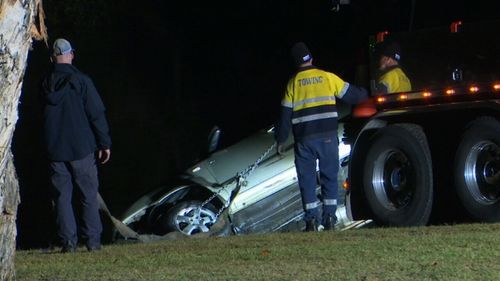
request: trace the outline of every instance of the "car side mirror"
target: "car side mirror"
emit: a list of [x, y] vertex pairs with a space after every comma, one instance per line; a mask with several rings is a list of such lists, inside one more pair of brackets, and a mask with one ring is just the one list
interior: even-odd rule
[[218, 146], [220, 138], [221, 131], [219, 127], [218, 126], [214, 126], [210, 132], [208, 136], [208, 153], [210, 154], [216, 150]]

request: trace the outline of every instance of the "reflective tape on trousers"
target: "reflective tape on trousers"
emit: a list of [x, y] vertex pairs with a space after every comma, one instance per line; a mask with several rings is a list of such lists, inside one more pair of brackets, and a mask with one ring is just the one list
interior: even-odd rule
[[323, 202], [324, 205], [337, 205], [337, 199], [324, 199]]
[[319, 202], [317, 200], [316, 202], [310, 203], [305, 204], [305, 209], [308, 210], [316, 208], [319, 206]]

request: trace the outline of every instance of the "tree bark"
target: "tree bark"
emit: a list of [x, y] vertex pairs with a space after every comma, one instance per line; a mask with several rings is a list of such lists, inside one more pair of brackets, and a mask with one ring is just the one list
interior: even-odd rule
[[11, 145], [18, 114], [18, 105], [22, 87], [24, 74], [26, 69], [28, 53], [31, 47], [33, 38], [38, 39], [46, 38], [46, 33], [43, 23], [43, 12], [40, 0], [0, 0], [0, 266], [0, 280], [15, 280], [14, 260], [16, 241], [16, 222], [17, 208], [20, 201], [18, 185], [11, 149]]

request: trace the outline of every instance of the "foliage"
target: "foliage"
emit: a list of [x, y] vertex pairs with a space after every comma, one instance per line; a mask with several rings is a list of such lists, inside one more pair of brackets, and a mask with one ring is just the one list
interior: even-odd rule
[[111, 13], [113, 8], [117, 3], [114, 1], [93, 0], [69, 1], [45, 0], [43, 3], [47, 16], [47, 24], [51, 27], [58, 31], [65, 29], [87, 31], [95, 31], [104, 23]]

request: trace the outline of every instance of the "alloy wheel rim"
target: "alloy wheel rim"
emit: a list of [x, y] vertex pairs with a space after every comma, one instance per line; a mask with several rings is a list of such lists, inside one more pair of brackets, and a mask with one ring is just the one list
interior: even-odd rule
[[496, 144], [488, 140], [476, 143], [471, 149], [466, 158], [465, 164], [464, 175], [467, 190], [476, 202], [485, 205], [490, 205], [500, 201], [500, 147]]
[[380, 154], [375, 161], [372, 179], [372, 184], [376, 198], [384, 208], [394, 211], [400, 209], [404, 208], [411, 203], [415, 190], [415, 172], [413, 167], [407, 156], [402, 151], [391, 149]]
[[201, 208], [197, 206], [190, 206], [180, 210], [175, 218], [175, 225], [177, 226], [178, 230], [187, 235], [192, 235], [198, 233], [204, 232], [208, 232], [213, 224], [215, 223], [216, 218], [216, 214], [212, 211], [206, 208]]

